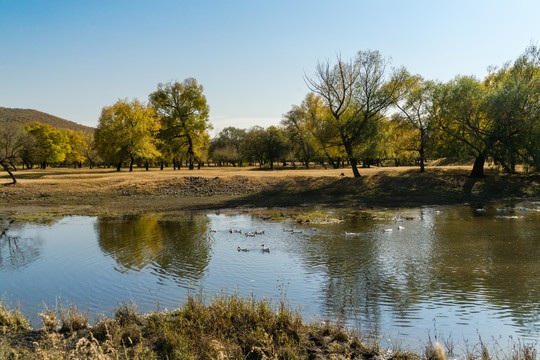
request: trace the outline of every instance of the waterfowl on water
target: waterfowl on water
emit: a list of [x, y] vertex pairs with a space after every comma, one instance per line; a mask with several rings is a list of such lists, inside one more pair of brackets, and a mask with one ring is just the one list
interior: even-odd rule
[[249, 248], [245, 248], [237, 247], [237, 251], [249, 252], [250, 251]]
[[270, 253], [270, 248], [265, 247], [265, 245], [263, 244], [261, 245], [262, 249], [261, 247], [262, 252], [266, 252]]
[[385, 232], [391, 232], [394, 230], [390, 228], [382, 230]]
[[345, 236], [353, 236], [357, 235], [357, 233], [349, 232], [345, 232], [345, 234], [344, 232]]
[[398, 230], [403, 230], [406, 228], [403, 226], [398, 226]]

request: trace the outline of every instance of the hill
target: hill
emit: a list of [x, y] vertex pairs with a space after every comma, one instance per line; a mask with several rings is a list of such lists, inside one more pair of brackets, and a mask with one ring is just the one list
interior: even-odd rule
[[85, 133], [94, 133], [94, 128], [86, 126], [39, 111], [31, 109], [24, 109], [0, 107], [0, 124], [8, 122], [14, 122], [22, 124], [25, 124], [37, 122], [50, 125], [56, 128], [63, 129], [68, 129], [76, 131], [81, 131]]

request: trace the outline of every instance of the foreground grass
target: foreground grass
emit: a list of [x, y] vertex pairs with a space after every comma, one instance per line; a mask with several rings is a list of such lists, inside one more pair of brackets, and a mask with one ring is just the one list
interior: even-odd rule
[[[134, 304], [124, 304], [116, 309], [114, 318], [100, 318], [93, 327], [88, 324], [88, 316], [72, 306], [55, 310], [47, 309], [42, 313], [42, 330], [32, 330], [18, 309], [10, 309], [0, 301], [0, 359], [193, 359], [425, 359], [443, 360], [447, 358], [446, 352], [452, 351], [453, 344], [446, 342], [444, 348], [439, 342], [429, 340], [425, 346], [423, 355], [403, 351], [391, 352], [381, 350], [377, 341], [362, 339], [358, 333], [345, 329], [341, 326], [324, 322], [305, 324], [297, 312], [290, 309], [284, 302], [274, 305], [264, 299], [244, 298], [234, 295], [221, 294], [207, 303], [199, 296], [190, 296], [182, 307], [174, 311], [139, 315]], [[509, 354], [504, 354], [500, 357], [490, 353], [486, 345], [481, 342], [473, 351], [466, 351], [465, 359], [484, 359], [531, 360], [536, 359], [536, 351], [533, 346], [517, 343]]]
[[257, 301], [252, 298], [244, 298], [234, 295], [222, 295], [214, 298], [207, 305], [201, 297], [190, 296], [185, 304], [175, 311], [149, 314], [144, 316], [139, 315], [134, 304], [124, 304], [117, 309], [114, 318], [103, 318], [91, 327], [88, 323], [88, 317], [80, 313], [73, 306], [55, 311], [47, 309], [41, 314], [43, 326], [41, 330], [33, 331], [17, 309], [12, 310], [0, 303], [0, 359], [270, 359], [329, 359], [371, 358], [379, 353], [377, 344], [364, 345], [356, 334], [326, 323], [305, 324], [298, 313], [292, 310], [283, 303], [274, 306], [266, 300]]

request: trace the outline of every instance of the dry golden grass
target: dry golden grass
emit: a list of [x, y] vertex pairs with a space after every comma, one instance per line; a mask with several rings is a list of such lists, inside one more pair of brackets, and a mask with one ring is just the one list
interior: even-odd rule
[[481, 179], [469, 179], [470, 166], [438, 166], [427, 168], [426, 173], [420, 175], [418, 167], [374, 167], [360, 170], [361, 178], [353, 178], [351, 169], [314, 169], [260, 170], [255, 167], [204, 167], [200, 170], [136, 169], [132, 172], [125, 170], [118, 172], [113, 169], [78, 169], [56, 168], [17, 171], [18, 184], [8, 185], [10, 181], [7, 175], [0, 176], [0, 205], [8, 212], [17, 212], [21, 214], [107, 214], [176, 211], [203, 209], [248, 207], [252, 208], [269, 207], [382, 207], [400, 207], [455, 203], [478, 200], [487, 200], [505, 197], [539, 196], [539, 175], [502, 175], [493, 170], [486, 169], [487, 176]]

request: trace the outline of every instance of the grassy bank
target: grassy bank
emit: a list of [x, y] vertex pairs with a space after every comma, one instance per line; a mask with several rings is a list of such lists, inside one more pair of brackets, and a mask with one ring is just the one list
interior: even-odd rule
[[265, 300], [247, 299], [232, 295], [221, 295], [214, 298], [206, 305], [202, 298], [191, 296], [183, 306], [175, 311], [149, 314], [144, 316], [138, 314], [134, 305], [124, 304], [116, 310], [114, 318], [103, 318], [94, 325], [89, 327], [86, 315], [79, 312], [73, 307], [56, 311], [46, 309], [42, 315], [43, 328], [37, 331], [29, 328], [26, 321], [19, 312], [0, 305], [0, 358], [5, 359], [266, 359], [270, 358], [291, 359], [328, 359], [371, 358], [379, 353], [377, 344], [364, 344], [357, 335], [338, 326], [325, 323], [305, 324], [299, 315], [282, 303], [274, 305]]
[[471, 202], [483, 202], [505, 198], [540, 197], [540, 175], [502, 175], [488, 170], [484, 178], [474, 179], [468, 178], [469, 167], [450, 166], [428, 168], [426, 173], [420, 174], [416, 168], [381, 168], [363, 169], [361, 178], [353, 178], [346, 169], [262, 171], [254, 168], [207, 168], [193, 171], [181, 170], [118, 172], [107, 169], [56, 169], [19, 171], [19, 184], [0, 186], [0, 204], [4, 209], [21, 214], [34, 214], [85, 215], [152, 212], [169, 212], [189, 210], [235, 208], [287, 207], [380, 208], [404, 207]]
[[[432, 359], [440, 360], [456, 357], [452, 353], [454, 345], [451, 341], [442, 341], [442, 344], [429, 338], [423, 345], [424, 351], [420, 354], [400, 350], [388, 351], [381, 349], [377, 340], [362, 338], [359, 333], [345, 329], [339, 325], [326, 322], [304, 323], [298, 312], [290, 309], [285, 303], [273, 304], [263, 299], [243, 298], [233, 295], [222, 294], [215, 297], [208, 303], [198, 296], [190, 296], [183, 306], [173, 311], [139, 315], [134, 304], [124, 304], [116, 309], [114, 318], [103, 317], [91, 327], [88, 322], [88, 315], [80, 312], [74, 306], [56, 310], [46, 309], [40, 315], [42, 319], [42, 329], [32, 330], [18, 309], [10, 309], [0, 301], [0, 359], [7, 359], [161, 359], [371, 359]], [[460, 358], [477, 359], [536, 360], [536, 350], [534, 346], [517, 343], [508, 351], [491, 352], [481, 340], [478, 345], [468, 350]]]

